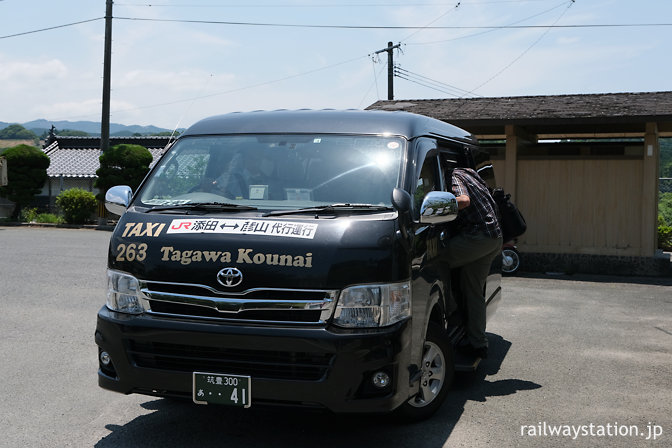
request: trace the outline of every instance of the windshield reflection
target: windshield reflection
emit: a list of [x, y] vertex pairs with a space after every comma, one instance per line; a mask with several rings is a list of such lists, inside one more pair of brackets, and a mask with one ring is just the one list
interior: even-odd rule
[[226, 203], [246, 205], [267, 209], [285, 209], [317, 206], [336, 203], [390, 206], [392, 190], [398, 185], [402, 154], [405, 147], [405, 139], [393, 137], [326, 135], [246, 135], [240, 136], [188, 137], [177, 142], [162, 160], [140, 193], [139, 198], [142, 205], [150, 207], [166, 207], [198, 203]]

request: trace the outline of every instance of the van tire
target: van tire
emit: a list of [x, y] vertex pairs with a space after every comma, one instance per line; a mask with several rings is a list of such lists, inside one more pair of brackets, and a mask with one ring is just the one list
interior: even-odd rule
[[421, 369], [423, 373], [420, 382], [420, 392], [398, 408], [397, 413], [403, 422], [411, 422], [425, 420], [435, 413], [441, 406], [447, 395], [454, 378], [454, 368], [453, 349], [445, 333], [438, 324], [430, 321], [423, 350], [423, 356]]

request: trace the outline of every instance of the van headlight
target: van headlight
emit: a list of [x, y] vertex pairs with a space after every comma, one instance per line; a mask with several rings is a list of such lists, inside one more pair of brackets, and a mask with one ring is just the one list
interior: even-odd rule
[[110, 310], [123, 313], [134, 314], [141, 314], [146, 310], [142, 303], [147, 303], [140, 290], [139, 282], [134, 276], [117, 271], [107, 269], [107, 273], [108, 283], [107, 298], [106, 305]]
[[389, 326], [411, 315], [411, 305], [410, 282], [401, 283], [353, 286], [344, 289], [340, 295], [334, 316], [333, 323], [338, 326], [352, 328], [365, 328]]

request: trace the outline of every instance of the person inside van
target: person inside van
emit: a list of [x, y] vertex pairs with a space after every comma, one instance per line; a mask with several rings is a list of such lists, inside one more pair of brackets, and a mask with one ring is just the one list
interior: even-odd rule
[[281, 199], [284, 192], [275, 176], [275, 163], [264, 151], [255, 148], [237, 152], [233, 157], [224, 173], [212, 182], [212, 186], [218, 189], [232, 199]]
[[457, 348], [468, 355], [487, 358], [488, 342], [485, 331], [486, 323], [486, 306], [484, 294], [484, 287], [492, 262], [501, 251], [502, 245], [502, 233], [496, 205], [484, 180], [472, 168], [454, 168], [451, 177], [451, 187], [458, 203], [458, 217], [456, 218], [457, 234], [449, 240], [443, 261], [451, 268], [460, 268], [460, 285], [467, 311], [467, 343]]

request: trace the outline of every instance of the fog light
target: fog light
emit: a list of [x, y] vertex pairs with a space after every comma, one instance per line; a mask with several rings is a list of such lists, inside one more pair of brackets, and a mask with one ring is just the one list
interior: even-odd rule
[[102, 351], [99, 356], [100, 362], [103, 364], [101, 365], [108, 366], [111, 362], [111, 357], [108, 352]]
[[388, 374], [384, 372], [380, 371], [373, 374], [372, 378], [372, 382], [374, 386], [381, 389], [387, 387], [390, 383], [390, 378]]

